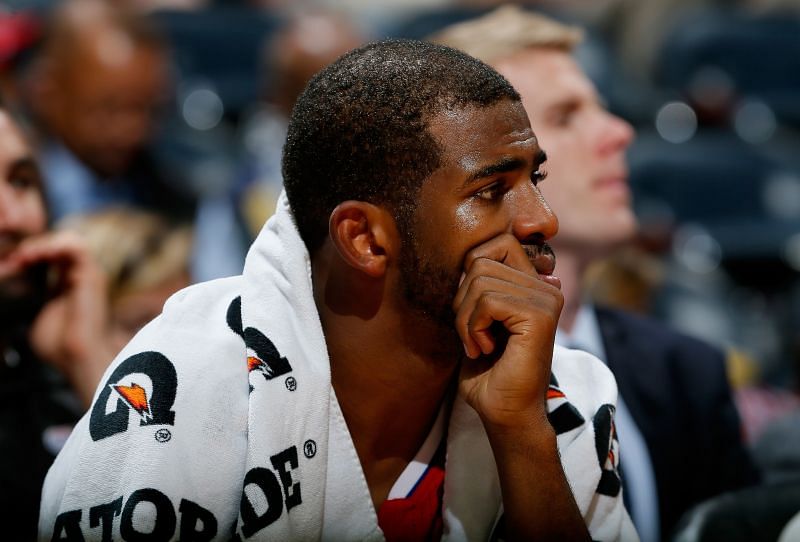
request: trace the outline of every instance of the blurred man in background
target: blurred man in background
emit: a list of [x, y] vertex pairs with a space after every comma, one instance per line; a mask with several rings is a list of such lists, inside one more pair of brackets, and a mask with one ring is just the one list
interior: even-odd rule
[[71, 234], [47, 232], [47, 213], [42, 188], [42, 179], [30, 147], [16, 124], [4, 110], [0, 108], [0, 354], [0, 488], [0, 517], [6, 534], [16, 532], [22, 541], [35, 539], [40, 491], [46, 472], [84, 408], [89, 402], [105, 367], [115, 353], [106, 338], [106, 292], [103, 274], [80, 239]]
[[192, 244], [189, 230], [173, 228], [152, 214], [120, 209], [99, 214], [73, 217], [66, 230], [49, 230], [42, 178], [31, 148], [18, 125], [4, 109], [0, 108], [0, 355], [0, 507], [0, 521], [23, 540], [35, 539], [40, 493], [45, 474], [81, 414], [91, 402], [95, 390], [109, 362], [146, 322], [158, 315], [167, 297], [188, 283], [188, 258]]
[[247, 155], [245, 170], [240, 179], [240, 186], [235, 189], [249, 234], [254, 238], [267, 218], [274, 212], [275, 203], [283, 185], [281, 170], [281, 154], [289, 117], [296, 100], [311, 77], [341, 55], [366, 41], [358, 27], [341, 15], [331, 11], [317, 10], [295, 14], [272, 39], [267, 40], [263, 52], [263, 71], [265, 75], [264, 101], [244, 122], [242, 138]]
[[620, 394], [617, 428], [624, 453], [621, 463], [629, 507], [643, 541], [657, 540], [670, 532], [683, 512], [694, 504], [719, 493], [748, 484], [756, 477], [741, 440], [739, 418], [732, 401], [726, 376], [724, 354], [705, 344], [665, 329], [662, 325], [616, 310], [591, 305], [581, 294], [581, 280], [589, 265], [633, 237], [637, 226], [630, 203], [625, 152], [634, 136], [631, 126], [606, 111], [595, 89], [570, 54], [581, 38], [581, 32], [517, 8], [505, 7], [473, 21], [455, 25], [434, 36], [434, 40], [463, 50], [491, 64], [519, 91], [543, 149], [548, 152], [548, 179], [541, 191], [560, 219], [559, 233], [552, 244], [558, 255], [558, 271], [566, 301], [559, 323], [558, 343], [592, 352], [607, 363], [617, 378]]
[[144, 17], [115, 9], [111, 4], [94, 0], [70, 0], [57, 7], [51, 17], [37, 65], [31, 107], [41, 129], [43, 142], [42, 164], [52, 217], [55, 221], [74, 213], [99, 209], [114, 204], [127, 204], [151, 209], [173, 218], [191, 218], [194, 211], [193, 199], [180, 191], [175, 183], [166, 182], [148, 147], [156, 127], [158, 110], [165, 102], [168, 90], [168, 56], [166, 46], [159, 34]]

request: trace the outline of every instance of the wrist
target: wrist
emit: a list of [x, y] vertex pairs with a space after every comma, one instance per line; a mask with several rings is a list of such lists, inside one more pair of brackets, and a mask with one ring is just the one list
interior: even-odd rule
[[547, 419], [546, 412], [532, 412], [524, 416], [520, 416], [513, 419], [505, 419], [500, 423], [482, 418], [483, 424], [493, 448], [497, 452], [505, 454], [522, 455], [528, 457], [532, 455], [549, 455], [554, 451], [557, 458], [557, 440], [555, 431]]

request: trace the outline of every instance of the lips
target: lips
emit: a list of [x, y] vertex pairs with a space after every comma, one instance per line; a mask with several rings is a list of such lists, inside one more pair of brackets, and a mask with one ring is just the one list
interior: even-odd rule
[[552, 275], [555, 270], [556, 262], [555, 254], [551, 247], [546, 243], [531, 245], [522, 245], [529, 259], [533, 264], [538, 274], [546, 276]]
[[622, 192], [629, 192], [628, 179], [628, 175], [626, 171], [620, 171], [595, 179], [594, 186], [599, 189], [611, 189]]

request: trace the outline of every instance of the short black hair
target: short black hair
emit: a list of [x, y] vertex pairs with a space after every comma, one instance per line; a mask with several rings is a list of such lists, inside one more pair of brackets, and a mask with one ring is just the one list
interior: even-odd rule
[[284, 183], [297, 227], [312, 256], [327, 238], [329, 216], [341, 201], [356, 200], [388, 206], [401, 228], [408, 226], [418, 191], [424, 181], [440, 166], [441, 146], [427, 128], [432, 116], [447, 109], [472, 105], [485, 107], [506, 99], [520, 101], [520, 96], [507, 80], [486, 64], [455, 49], [425, 42], [405, 40], [387, 40], [368, 44], [346, 54], [314, 76], [298, 99], [291, 116], [282, 161]]

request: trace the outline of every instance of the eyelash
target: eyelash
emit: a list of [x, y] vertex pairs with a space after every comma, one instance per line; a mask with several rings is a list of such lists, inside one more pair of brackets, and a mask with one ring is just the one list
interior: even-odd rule
[[504, 194], [504, 184], [501, 182], [496, 182], [484, 188], [473, 195], [478, 199], [486, 201], [493, 201], [497, 199], [501, 194], [501, 190]]
[[[505, 184], [501, 181], [492, 184], [475, 193], [474, 196], [478, 199], [486, 201], [493, 201], [497, 199], [505, 193]], [[547, 171], [537, 170], [531, 174], [531, 181], [535, 187], [536, 186], [547, 177]]]
[[531, 176], [531, 180], [534, 186], [538, 186], [539, 183], [543, 181], [547, 177], [548, 173], [546, 170], [538, 170], [533, 172]]

